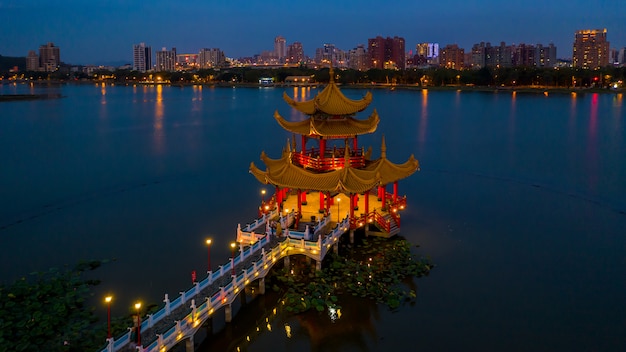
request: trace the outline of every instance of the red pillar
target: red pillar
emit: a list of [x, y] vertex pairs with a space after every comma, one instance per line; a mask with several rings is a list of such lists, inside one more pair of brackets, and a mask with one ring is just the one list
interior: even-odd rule
[[278, 210], [280, 211], [281, 204], [282, 200], [282, 191], [277, 185], [276, 187], [276, 205]]
[[354, 194], [350, 194], [350, 204], [351, 204], [349, 213], [350, 217], [350, 220], [354, 219], [354, 210], [355, 196]]
[[353, 152], [356, 152], [358, 148], [357, 137], [356, 135], [353, 139]]
[[302, 210], [302, 205], [301, 196], [302, 192], [299, 188], [298, 190], [298, 194], [297, 209], [298, 213], [296, 217], [296, 229], [297, 229], [299, 224], [299, 220], [301, 216]]
[[307, 194], [305, 190], [304, 192], [301, 192], [301, 197], [300, 195], [302, 205], [306, 205], [307, 204], [306, 195]]
[[326, 145], [326, 140], [320, 138], [320, 157], [323, 158], [325, 153]]
[[398, 181], [394, 181], [393, 188], [393, 202], [395, 203], [397, 202], [398, 188]]
[[353, 205], [352, 205], [354, 210], [358, 210], [358, 205], [359, 195], [357, 192], [355, 195], [354, 193]]
[[364, 200], [365, 211], [366, 217], [369, 212], [369, 190], [367, 190], [366, 192], [365, 190], [364, 197], [365, 197]]
[[381, 187], [381, 194], [382, 210], [386, 210], [386, 190], [384, 185], [382, 186]]
[[305, 135], [301, 135], [301, 152], [304, 154], [306, 151], [306, 137]]

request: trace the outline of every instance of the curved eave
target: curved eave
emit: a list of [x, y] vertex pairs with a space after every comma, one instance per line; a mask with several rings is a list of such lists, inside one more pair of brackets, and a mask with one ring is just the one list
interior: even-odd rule
[[330, 83], [315, 99], [315, 107], [320, 111], [330, 115], [349, 115], [365, 110], [372, 100], [372, 96], [370, 92], [367, 92], [363, 99], [357, 100], [352, 100], [346, 97], [334, 83]]
[[293, 122], [285, 120], [276, 110], [274, 114], [274, 117], [282, 128], [293, 133], [310, 136], [316, 135], [330, 138], [361, 135], [375, 132], [380, 121], [380, 119], [375, 108], [371, 115], [366, 120], [359, 120], [351, 117], [340, 119], [320, 119], [312, 118], [302, 121]]
[[287, 103], [288, 104], [299, 111], [305, 114], [310, 115], [314, 114], [316, 111], [314, 100], [315, 99], [310, 99], [312, 100], [298, 102], [289, 97], [286, 92], [283, 92], [283, 98]]
[[388, 184], [407, 177], [419, 169], [419, 162], [412, 156], [406, 163], [399, 165], [394, 164], [384, 159], [380, 159], [372, 163], [367, 169], [357, 169], [349, 167], [325, 173], [318, 173], [303, 169], [290, 163], [286, 157], [279, 159], [270, 159], [263, 154], [262, 158], [267, 167], [266, 171], [260, 170], [251, 162], [250, 171], [261, 183], [274, 185], [282, 188], [303, 189], [327, 192], [362, 193], [375, 187], [380, 184]]
[[330, 115], [351, 115], [364, 110], [372, 102], [372, 96], [371, 92], [367, 92], [365, 96], [359, 100], [353, 100], [346, 97], [334, 83], [329, 83], [326, 87], [311, 100], [303, 101], [296, 101], [283, 92], [283, 98], [288, 104], [304, 114], [311, 115], [321, 112]]
[[302, 135], [307, 135], [305, 136], [311, 135], [311, 123], [310, 119], [308, 119], [301, 121], [294, 122], [286, 120], [275, 110], [274, 117], [280, 126], [284, 129], [290, 132]]

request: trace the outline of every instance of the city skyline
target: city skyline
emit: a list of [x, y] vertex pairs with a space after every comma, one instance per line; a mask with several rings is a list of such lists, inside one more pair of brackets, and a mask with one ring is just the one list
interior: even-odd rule
[[0, 41], [0, 55], [25, 57], [31, 51], [45, 43], [52, 42], [63, 50], [63, 62], [74, 64], [104, 64], [112, 62], [132, 62], [132, 46], [143, 41], [156, 51], [163, 47], [176, 47], [178, 53], [196, 53], [203, 48], [220, 48], [226, 56], [235, 58], [252, 56], [266, 50], [272, 50], [276, 36], [283, 36], [288, 44], [301, 41], [306, 56], [313, 56], [315, 50], [328, 42], [343, 50], [350, 50], [376, 36], [398, 36], [406, 39], [406, 51], [413, 50], [418, 42], [436, 42], [441, 46], [456, 44], [467, 51], [474, 44], [482, 42], [517, 44], [555, 44], [559, 58], [571, 58], [575, 31], [582, 29], [607, 29], [611, 48], [626, 47], [626, 24], [620, 16], [626, 12], [626, 3], [603, 0], [592, 3], [580, 0], [544, 2], [505, 3], [491, 0], [475, 1], [446, 0], [425, 4], [409, 1], [397, 1], [383, 6], [372, 1], [347, 1], [337, 4], [323, 0], [309, 7], [286, 1], [274, 1], [266, 3], [235, 1], [224, 3], [208, 4], [192, 2], [183, 6], [173, 3], [156, 0], [152, 2], [129, 5], [120, 0], [112, 1], [97, 0], [86, 3], [76, 0], [66, 0], [56, 4], [35, 0], [26, 3], [14, 0], [0, 2], [0, 32], [6, 40]]

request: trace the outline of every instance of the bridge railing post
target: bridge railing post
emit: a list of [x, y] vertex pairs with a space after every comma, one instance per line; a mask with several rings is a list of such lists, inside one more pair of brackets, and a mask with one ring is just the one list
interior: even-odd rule
[[181, 302], [183, 305], [186, 301], [186, 296], [185, 291], [182, 291], [178, 293], [181, 294]]
[[181, 333], [181, 321], [179, 320], [174, 321], [176, 322], [176, 331], [177, 333]]
[[107, 339], [107, 352], [113, 352], [114, 338], [112, 337]]
[[148, 320], [148, 328], [151, 328], [153, 325], [154, 324], [153, 319], [153, 314], [147, 314]]
[[170, 315], [171, 313], [170, 301], [168, 297], [168, 294], [165, 294], [165, 297], [163, 301], [165, 302], [165, 307], [166, 315]]
[[162, 349], [163, 345], [163, 334], [157, 334], [157, 347], [159, 351]]
[[212, 282], [212, 276], [213, 272], [212, 271], [208, 271], [207, 273], [208, 275], [207, 280], [208, 278], [208, 284], [210, 285]]
[[197, 311], [197, 308], [195, 304], [195, 299], [193, 299], [192, 298], [190, 307], [192, 310], [192, 321], [194, 321], [195, 323]]

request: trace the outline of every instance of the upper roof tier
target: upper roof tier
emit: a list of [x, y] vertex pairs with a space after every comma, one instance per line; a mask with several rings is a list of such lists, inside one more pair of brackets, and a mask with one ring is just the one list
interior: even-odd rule
[[375, 109], [372, 114], [365, 120], [359, 120], [351, 117], [337, 118], [324, 118], [322, 119], [314, 117], [301, 121], [294, 122], [285, 120], [277, 111], [273, 115], [281, 127], [288, 131], [301, 135], [310, 136], [321, 136], [329, 138], [343, 138], [375, 132], [380, 121], [379, 117]]
[[302, 113], [309, 115], [313, 115], [321, 113], [333, 116], [348, 115], [352, 115], [365, 109], [372, 102], [372, 94], [368, 91], [362, 100], [351, 100], [344, 95], [337, 86], [334, 81], [334, 72], [331, 66], [329, 73], [330, 77], [329, 84], [319, 93], [313, 99], [306, 101], [295, 101], [285, 93], [283, 95], [284, 100], [290, 105]]

